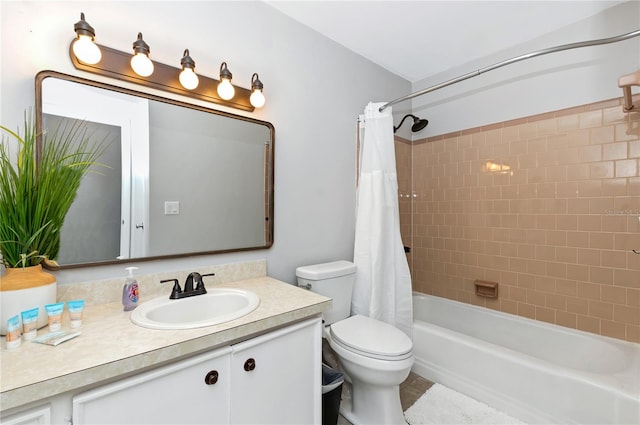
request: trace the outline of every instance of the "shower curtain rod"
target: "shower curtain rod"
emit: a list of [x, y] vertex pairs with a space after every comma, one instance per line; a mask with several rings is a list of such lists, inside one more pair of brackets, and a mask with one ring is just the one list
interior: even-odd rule
[[380, 113], [386, 108], [390, 106], [434, 91], [465, 80], [498, 68], [527, 59], [552, 53], [573, 49], [613, 43], [640, 36], [640, 29], [613, 37], [573, 43], [558, 46], [532, 52], [509, 59], [494, 64], [463, 75], [421, 90], [391, 101], [381, 106], [379, 109]]

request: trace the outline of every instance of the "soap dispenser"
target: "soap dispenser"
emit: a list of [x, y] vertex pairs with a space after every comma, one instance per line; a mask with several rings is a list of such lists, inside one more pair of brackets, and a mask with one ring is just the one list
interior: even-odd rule
[[123, 287], [122, 300], [124, 311], [130, 311], [136, 308], [138, 303], [139, 295], [139, 286], [136, 278], [133, 273], [134, 270], [139, 269], [136, 267], [127, 267], [128, 275], [126, 279]]

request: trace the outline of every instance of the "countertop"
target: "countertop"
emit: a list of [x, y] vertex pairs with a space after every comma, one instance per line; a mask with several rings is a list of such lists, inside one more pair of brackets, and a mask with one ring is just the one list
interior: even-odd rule
[[[320, 295], [268, 277], [259, 277], [245, 280], [220, 284], [212, 287], [240, 288], [255, 292], [260, 298], [260, 304], [257, 309], [242, 318], [218, 325], [188, 330], [158, 330], [143, 328], [135, 325], [129, 320], [130, 312], [123, 312], [121, 303], [112, 303], [85, 307], [82, 326], [78, 330], [83, 334], [56, 347], [25, 341], [16, 349], [6, 350], [3, 342], [0, 354], [0, 409], [5, 410], [47, 397], [78, 389], [97, 382], [125, 376], [133, 372], [204, 351], [233, 343], [288, 324], [318, 315], [330, 306], [330, 299]], [[70, 330], [66, 308], [63, 317], [63, 330]], [[46, 326], [38, 332], [38, 336], [49, 332]]]

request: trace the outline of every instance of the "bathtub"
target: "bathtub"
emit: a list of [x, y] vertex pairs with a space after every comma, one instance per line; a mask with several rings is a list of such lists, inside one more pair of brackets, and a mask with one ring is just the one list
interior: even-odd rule
[[414, 293], [414, 372], [431, 381], [437, 382], [501, 410], [527, 423], [640, 424], [640, 345], [587, 333], [424, 294]]

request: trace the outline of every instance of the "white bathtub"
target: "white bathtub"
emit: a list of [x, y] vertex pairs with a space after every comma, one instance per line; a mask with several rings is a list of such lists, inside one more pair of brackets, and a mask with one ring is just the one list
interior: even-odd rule
[[490, 405], [528, 423], [640, 424], [640, 345], [587, 333], [428, 295], [414, 293], [414, 372], [432, 381], [437, 382]]

